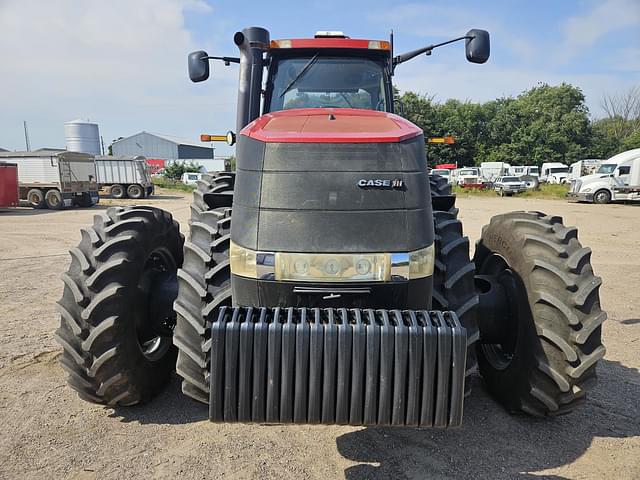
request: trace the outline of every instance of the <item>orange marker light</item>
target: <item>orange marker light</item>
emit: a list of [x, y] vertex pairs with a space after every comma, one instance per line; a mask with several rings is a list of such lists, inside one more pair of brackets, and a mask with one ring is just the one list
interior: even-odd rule
[[215, 141], [226, 142], [227, 140], [227, 135], [217, 135], [201, 134], [199, 139], [203, 142], [217, 142]]

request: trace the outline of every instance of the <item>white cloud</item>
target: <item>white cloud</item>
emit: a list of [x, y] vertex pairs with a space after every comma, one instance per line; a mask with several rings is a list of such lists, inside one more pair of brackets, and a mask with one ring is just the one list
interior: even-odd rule
[[[594, 7], [585, 14], [572, 17], [565, 22], [563, 30], [565, 38], [563, 43], [558, 50], [557, 58], [561, 61], [565, 61], [583, 52], [609, 33], [632, 27], [640, 27], [640, 2], [636, 0], [607, 0], [594, 2]], [[637, 39], [640, 41], [640, 34]]]
[[62, 0], [51, 2], [28, 0], [5, 0], [0, 5], [0, 76], [2, 83], [0, 101], [0, 147], [22, 149], [22, 120], [28, 120], [33, 147], [64, 145], [62, 122], [77, 118], [88, 118], [99, 123], [106, 145], [116, 136], [129, 135], [141, 130], [159, 131], [194, 138], [200, 131], [225, 130], [231, 127], [234, 116], [236, 71], [214, 66], [215, 83], [192, 85], [187, 77], [186, 56], [191, 51], [204, 46], [195, 44], [185, 25], [185, 13], [208, 14], [212, 8], [201, 0], [116, 0], [106, 1]]

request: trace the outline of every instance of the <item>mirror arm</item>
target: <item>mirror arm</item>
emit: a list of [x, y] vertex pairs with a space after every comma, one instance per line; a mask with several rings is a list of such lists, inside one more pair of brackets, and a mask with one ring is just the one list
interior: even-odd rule
[[399, 64], [403, 63], [421, 54], [430, 55], [432, 50], [439, 47], [456, 42], [462, 40], [475, 38], [472, 36], [465, 35], [460, 37], [437, 44], [433, 44], [420, 49], [408, 52], [394, 57], [393, 60], [393, 66], [394, 68]]
[[226, 57], [210, 56], [206, 56], [208, 57], [203, 57], [203, 59], [212, 60], [220, 60], [224, 62], [225, 66], [229, 66], [231, 62], [232, 63], [240, 63], [240, 58], [238, 57]]

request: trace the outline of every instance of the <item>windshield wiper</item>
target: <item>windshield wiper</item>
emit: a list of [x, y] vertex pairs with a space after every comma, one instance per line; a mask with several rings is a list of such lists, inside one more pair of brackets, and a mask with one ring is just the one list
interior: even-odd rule
[[354, 108], [353, 106], [346, 96], [343, 92], [340, 92], [340, 94], [345, 101], [349, 106], [350, 108]]
[[306, 72], [315, 61], [319, 55], [318, 53], [312, 57], [304, 66], [298, 74], [292, 80], [285, 88], [280, 95], [282, 98], [291, 88]]

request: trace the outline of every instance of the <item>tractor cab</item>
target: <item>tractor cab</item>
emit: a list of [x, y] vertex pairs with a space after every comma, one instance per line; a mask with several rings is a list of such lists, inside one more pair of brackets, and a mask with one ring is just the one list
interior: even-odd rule
[[318, 32], [314, 39], [271, 40], [268, 56], [268, 70], [263, 109], [263, 113], [298, 108], [353, 108], [393, 112], [393, 104], [391, 78], [392, 61], [390, 43], [386, 41], [377, 41], [350, 39], [340, 32]]

